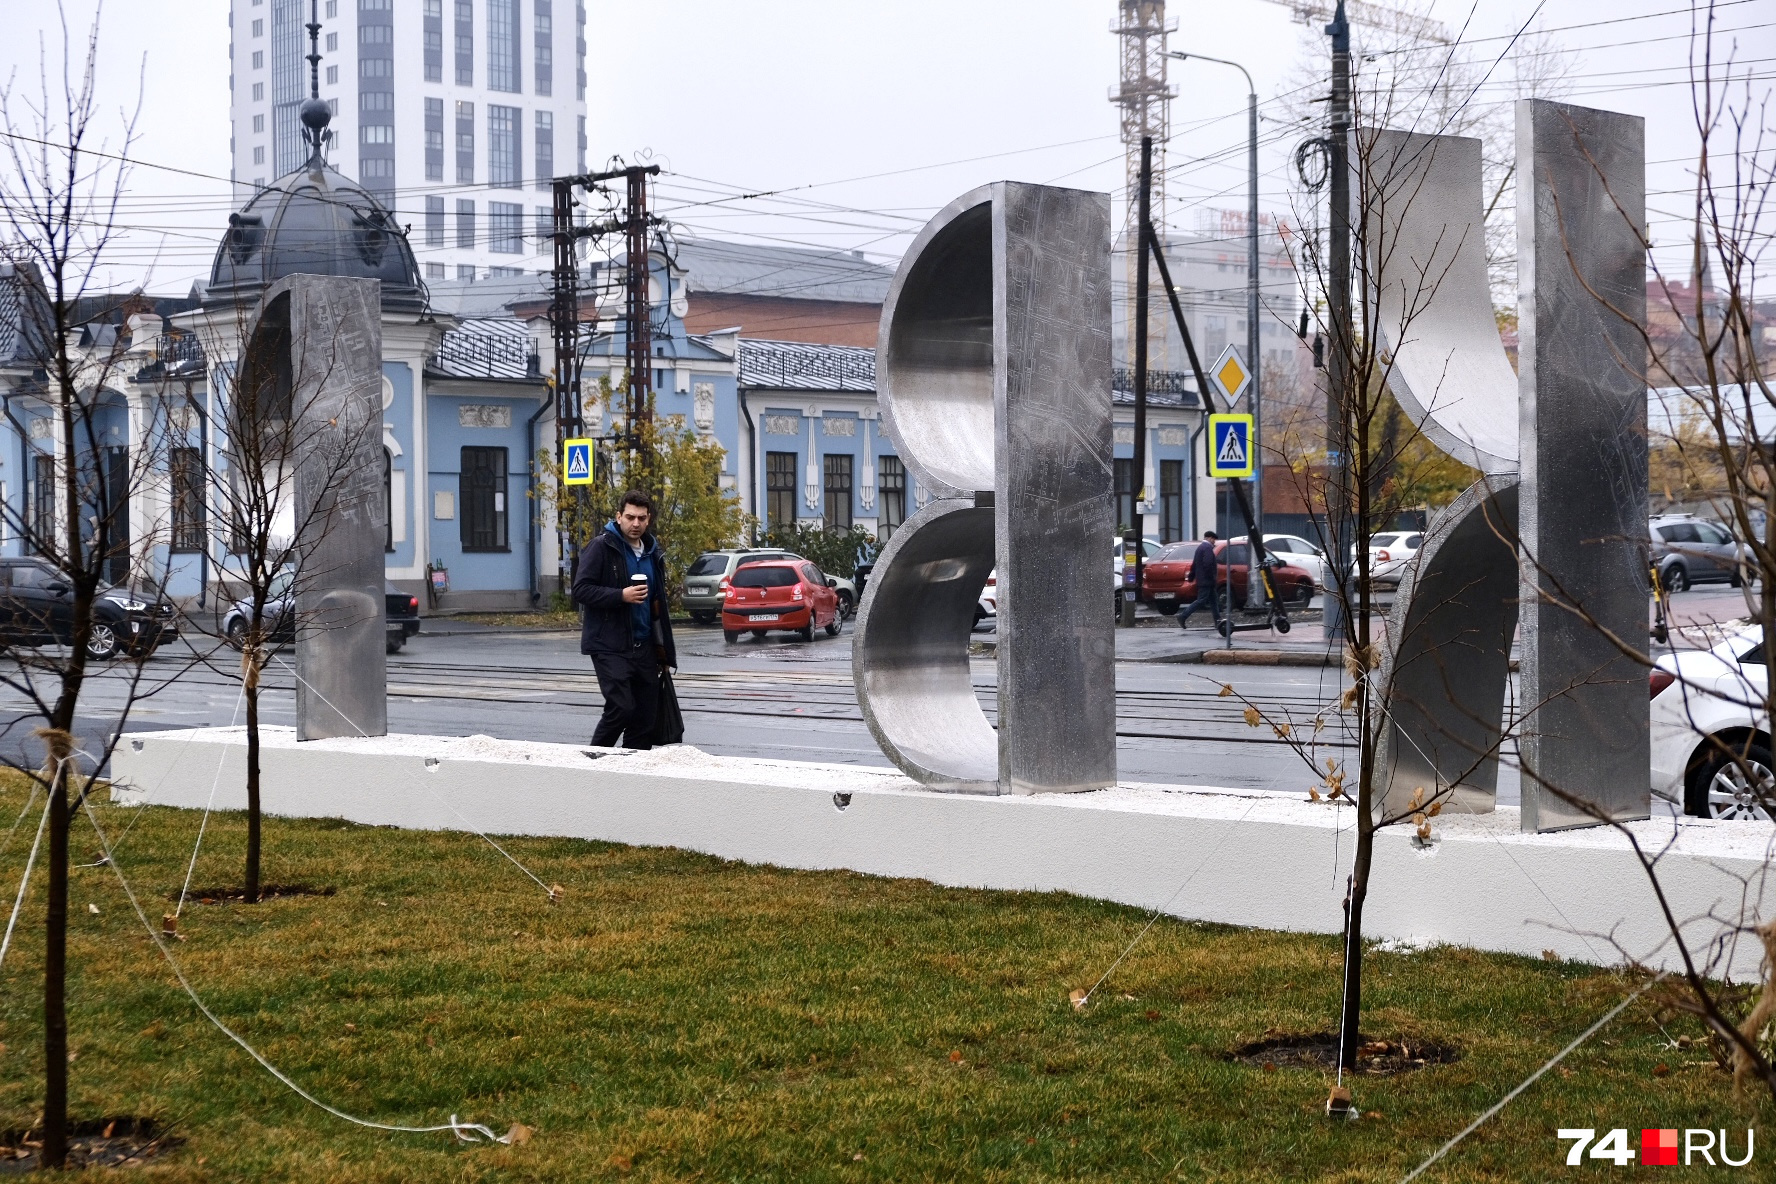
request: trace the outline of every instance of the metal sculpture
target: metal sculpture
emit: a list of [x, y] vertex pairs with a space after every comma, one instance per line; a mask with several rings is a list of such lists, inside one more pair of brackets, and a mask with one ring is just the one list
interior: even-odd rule
[[[904, 258], [884, 305], [876, 371], [885, 429], [930, 499], [900, 527], [878, 559], [859, 612], [852, 667], [863, 716], [884, 751], [906, 774], [933, 788], [980, 793], [1028, 793], [1091, 790], [1115, 783], [1114, 642], [1102, 554], [1115, 529], [1111, 476], [1109, 198], [1101, 194], [1002, 181], [961, 196], [928, 223]], [[968, 641], [978, 590], [995, 566], [999, 579], [997, 732], [988, 722], [970, 683]]]
[[1523, 607], [1520, 752], [1523, 768], [1523, 830], [1546, 830], [1598, 821], [1575, 797], [1613, 818], [1646, 817], [1647, 724], [1643, 667], [1609, 641], [1645, 636], [1645, 580], [1637, 541], [1644, 535], [1647, 497], [1644, 364], [1635, 325], [1644, 317], [1642, 131], [1640, 120], [1537, 100], [1518, 107], [1520, 370], [1513, 375], [1497, 334], [1485, 269], [1479, 141], [1399, 132], [1376, 132], [1365, 175], [1365, 247], [1389, 387], [1432, 442], [1485, 475], [1437, 517], [1395, 600], [1379, 680], [1388, 719], [1380, 750], [1384, 811], [1396, 814], [1415, 790], [1450, 789], [1453, 809], [1493, 809], [1511, 640]]
[[294, 274], [269, 286], [243, 355], [242, 374], [265, 374], [276, 387], [284, 415], [298, 417], [289, 435], [299, 454], [287, 460], [294, 473], [294, 552], [301, 567], [295, 584], [298, 740], [386, 734], [385, 565], [386, 514], [381, 479], [381, 323], [377, 281]]

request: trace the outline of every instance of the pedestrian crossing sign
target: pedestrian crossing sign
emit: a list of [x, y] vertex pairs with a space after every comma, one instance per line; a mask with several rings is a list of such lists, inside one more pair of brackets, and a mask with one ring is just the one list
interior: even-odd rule
[[1251, 414], [1214, 414], [1209, 417], [1210, 434], [1209, 474], [1217, 478], [1250, 478], [1253, 474], [1252, 441], [1254, 418]]
[[564, 440], [563, 483], [568, 486], [592, 484], [593, 480], [593, 440], [586, 438]]

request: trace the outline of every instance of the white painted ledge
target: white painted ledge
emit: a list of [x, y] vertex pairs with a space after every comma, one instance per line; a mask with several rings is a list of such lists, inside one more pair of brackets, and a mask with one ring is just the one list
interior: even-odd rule
[[[1290, 795], [1130, 784], [1095, 793], [992, 797], [931, 792], [892, 770], [718, 757], [684, 746], [640, 753], [492, 739], [407, 736], [296, 742], [292, 728], [262, 728], [263, 805], [266, 813], [415, 828], [568, 837], [682, 848], [749, 862], [925, 879], [949, 886], [1070, 892], [1202, 920], [1275, 929], [1337, 933], [1353, 842], [1352, 812]], [[1410, 943], [1440, 942], [1533, 955], [1551, 949], [1568, 958], [1607, 965], [1621, 960], [1605, 933], [1643, 962], [1668, 966], [1674, 953], [1646, 878], [1622, 834], [1602, 828], [1537, 835], [1519, 834], [1517, 811], [1503, 808], [1493, 815], [1442, 815], [1429, 848], [1417, 845], [1407, 827], [1378, 835], [1365, 934]], [[1695, 949], [1723, 930], [1707, 916], [1737, 918], [1743, 902], [1762, 905], [1776, 825], [1695, 820], [1634, 823], [1632, 831], [1647, 850], [1661, 850], [1661, 881]], [[215, 783], [218, 809], [244, 809], [244, 728], [128, 734], [113, 758], [114, 799], [202, 809]], [[1758, 943], [1741, 939], [1731, 965], [1736, 978], [1757, 973]]]

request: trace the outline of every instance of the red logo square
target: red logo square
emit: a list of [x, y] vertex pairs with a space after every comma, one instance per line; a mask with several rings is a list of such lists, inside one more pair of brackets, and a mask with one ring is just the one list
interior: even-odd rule
[[1676, 1128], [1642, 1128], [1640, 1162], [1645, 1166], [1678, 1166], [1679, 1133]]

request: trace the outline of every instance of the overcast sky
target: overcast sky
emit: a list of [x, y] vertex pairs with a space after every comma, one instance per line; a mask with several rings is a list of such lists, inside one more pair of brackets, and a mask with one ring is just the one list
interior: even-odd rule
[[[591, 164], [613, 155], [660, 162], [659, 207], [687, 234], [812, 245], [893, 259], [925, 218], [972, 185], [1008, 178], [1114, 191], [1120, 200], [1122, 161], [1116, 110], [1107, 99], [1119, 76], [1113, 0], [657, 0], [619, 4], [589, 0]], [[226, 0], [113, 0], [104, 10], [99, 61], [108, 140], [121, 142], [121, 112], [141, 103], [124, 223], [133, 230], [115, 257], [118, 282], [176, 294], [206, 270], [229, 211]], [[1646, 116], [1653, 236], [1661, 246], [1683, 241], [1684, 190], [1697, 143], [1687, 78], [1689, 11], [1674, 0], [1545, 0], [1488, 0], [1478, 10], [1442, 1], [1432, 15], [1478, 39], [1506, 37], [1532, 18], [1573, 54], [1573, 101]], [[1173, 48], [1238, 60], [1251, 71], [1266, 114], [1261, 207], [1287, 211], [1286, 168], [1299, 135], [1271, 120], [1277, 96], [1308, 62], [1323, 63], [1327, 44], [1282, 6], [1262, 0], [1173, 0]], [[1169, 215], [1174, 226], [1192, 228], [1200, 208], [1242, 208], [1244, 201], [1245, 82], [1235, 69], [1175, 62]], [[59, 87], [62, 29], [48, 0], [0, 0], [12, 17], [0, 46], [0, 68], [13, 79], [13, 131], [24, 130], [20, 100], [37, 88], [40, 40]], [[1763, 95], [1776, 75], [1776, 6], [1765, 0], [1717, 4], [1717, 24]], [[83, 39], [95, 0], [67, 0], [70, 26]]]

